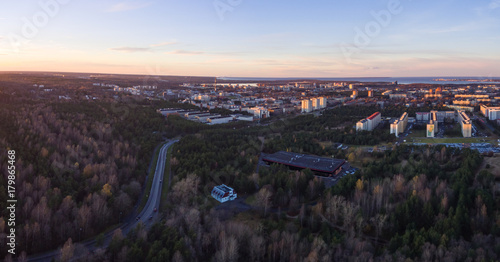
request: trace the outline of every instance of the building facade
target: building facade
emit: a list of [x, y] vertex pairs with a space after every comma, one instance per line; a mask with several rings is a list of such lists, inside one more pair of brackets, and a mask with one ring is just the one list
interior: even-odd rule
[[310, 100], [302, 100], [302, 112], [305, 113], [309, 113], [313, 111], [312, 101]]
[[367, 131], [371, 131], [376, 128], [381, 121], [381, 113], [379, 112], [377, 112], [365, 119], [363, 119], [357, 122], [356, 126], [356, 130], [358, 131], [363, 130]]
[[458, 114], [462, 130], [462, 133], [463, 137], [471, 137], [472, 135], [472, 122], [468, 116], [464, 111], [459, 111]]
[[406, 128], [408, 121], [408, 113], [406, 112], [398, 119], [397, 119], [391, 124], [390, 129], [390, 134], [395, 134], [396, 137], [399, 137], [399, 134], [404, 132], [404, 131]]
[[437, 111], [431, 111], [430, 115], [430, 119], [428, 124], [427, 125], [427, 129], [426, 136], [431, 138], [435, 137], [436, 132], [438, 132], [438, 122]]
[[500, 107], [490, 107], [486, 106], [483, 104], [481, 104], [480, 107], [481, 113], [487, 118], [492, 121], [500, 119]]

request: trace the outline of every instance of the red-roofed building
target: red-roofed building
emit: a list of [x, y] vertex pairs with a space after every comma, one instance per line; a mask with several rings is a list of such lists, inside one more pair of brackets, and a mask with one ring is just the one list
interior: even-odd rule
[[381, 113], [379, 112], [377, 112], [373, 114], [366, 119], [370, 120], [374, 120], [376, 117], [381, 115]]
[[359, 121], [356, 126], [357, 131], [361, 130], [372, 131], [381, 121], [381, 114], [380, 112], [376, 112], [367, 118]]

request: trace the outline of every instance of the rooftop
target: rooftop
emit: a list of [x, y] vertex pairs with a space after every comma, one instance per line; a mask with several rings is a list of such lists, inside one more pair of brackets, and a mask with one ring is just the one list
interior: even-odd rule
[[377, 112], [373, 114], [366, 119], [372, 120], [379, 115], [380, 115], [380, 112]]
[[233, 191], [233, 189], [229, 187], [224, 184], [221, 185], [217, 186], [216, 187], [216, 188], [226, 193], [229, 193]]
[[329, 173], [333, 173], [345, 163], [345, 160], [329, 158], [321, 157], [310, 155], [300, 154], [291, 152], [279, 151], [279, 152], [272, 154], [264, 156], [262, 160], [286, 165], [305, 169], [308, 168], [314, 171]]

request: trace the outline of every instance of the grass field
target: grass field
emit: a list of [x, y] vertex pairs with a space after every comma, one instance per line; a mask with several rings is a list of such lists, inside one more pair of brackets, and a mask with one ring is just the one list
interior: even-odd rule
[[407, 138], [425, 138], [426, 136], [426, 131], [424, 130], [411, 130], [412, 133], [407, 136]]

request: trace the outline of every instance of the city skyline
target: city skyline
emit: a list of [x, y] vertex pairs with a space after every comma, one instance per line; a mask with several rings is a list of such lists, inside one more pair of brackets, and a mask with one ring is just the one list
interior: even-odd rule
[[352, 77], [475, 76], [500, 77], [499, 20], [500, 0], [467, 3], [452, 1], [357, 1], [353, 3], [342, 1], [317, 1], [311, 4], [296, 0], [284, 2], [219, 0], [202, 2], [186, 1], [94, 1], [49, 0], [4, 3], [0, 15], [0, 71], [49, 71], [136, 74], [247, 77]]

